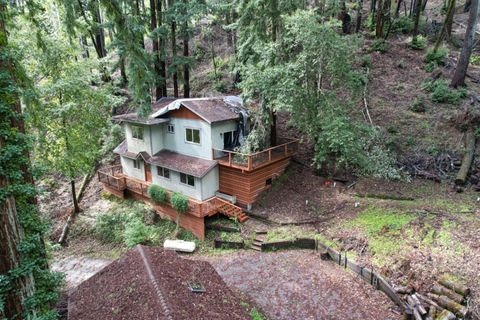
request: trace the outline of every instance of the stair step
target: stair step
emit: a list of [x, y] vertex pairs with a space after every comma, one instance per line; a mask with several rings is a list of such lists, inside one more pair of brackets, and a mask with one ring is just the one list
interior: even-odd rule
[[263, 235], [257, 235], [255, 239], [258, 240], [265, 241], [266, 237], [266, 233], [265, 235], [261, 234]]
[[247, 216], [242, 216], [241, 218], [240, 216], [238, 220], [240, 220], [238, 221], [242, 223], [248, 220], [250, 218]]
[[261, 248], [257, 247], [252, 247], [253, 250], [261, 252], [263, 250]]
[[256, 245], [261, 246], [262, 243], [263, 245], [263, 241], [254, 240], [254, 243], [253, 241], [252, 245]]
[[255, 231], [257, 235], [266, 235], [267, 233], [267, 231], [265, 230], [258, 230], [256, 231]]

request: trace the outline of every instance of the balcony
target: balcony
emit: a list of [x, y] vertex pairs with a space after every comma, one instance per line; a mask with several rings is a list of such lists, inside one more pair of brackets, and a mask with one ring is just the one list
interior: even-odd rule
[[274, 162], [288, 158], [294, 155], [298, 149], [299, 139], [288, 139], [288, 141], [273, 147], [251, 154], [245, 154], [238, 152], [213, 148], [213, 159], [218, 161], [220, 165], [235, 168], [244, 171], [252, 171], [269, 165]]

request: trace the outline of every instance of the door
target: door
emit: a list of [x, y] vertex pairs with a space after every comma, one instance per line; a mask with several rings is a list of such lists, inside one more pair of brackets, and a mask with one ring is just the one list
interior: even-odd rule
[[152, 180], [151, 170], [150, 165], [146, 162], [144, 161], [145, 178], [145, 179], [147, 182], [151, 182]]

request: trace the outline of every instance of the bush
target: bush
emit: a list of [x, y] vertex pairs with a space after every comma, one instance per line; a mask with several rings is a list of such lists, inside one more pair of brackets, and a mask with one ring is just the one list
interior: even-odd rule
[[142, 221], [138, 220], [133, 220], [126, 225], [124, 235], [124, 242], [128, 247], [132, 247], [138, 244], [154, 244], [158, 243], [159, 236], [157, 232], [155, 227], [145, 225]]
[[424, 37], [420, 35], [416, 37], [413, 37], [410, 43], [409, 42], [409, 47], [415, 50], [422, 50], [426, 48], [427, 44], [427, 39]]
[[424, 59], [427, 64], [434, 63], [438, 65], [443, 65], [448, 55], [448, 51], [447, 49], [442, 47], [443, 48], [440, 48], [435, 52], [433, 48], [428, 49]]
[[189, 207], [188, 206], [188, 198], [182, 194], [177, 192], [175, 192], [171, 197], [171, 202], [172, 206], [176, 211], [180, 213], [184, 213], [188, 211]]
[[122, 243], [124, 238], [123, 237], [125, 218], [125, 216], [121, 214], [110, 213], [106, 213], [97, 217], [96, 222], [94, 229], [94, 233], [103, 241], [113, 243]]
[[475, 65], [480, 65], [480, 55], [472, 54], [470, 58], [470, 64]]
[[167, 202], [167, 193], [165, 189], [157, 185], [153, 184], [149, 186], [148, 190], [148, 194], [152, 200], [156, 203], [163, 203]]
[[393, 21], [392, 28], [392, 32], [402, 33], [404, 34], [408, 34], [412, 32], [414, 27], [414, 21], [410, 18], [407, 16], [401, 16], [401, 17]]
[[458, 104], [466, 95], [466, 91], [464, 88], [456, 89], [450, 89], [446, 81], [442, 79], [433, 82], [423, 83], [422, 88], [428, 92], [431, 92], [431, 98], [432, 102], [445, 103], [454, 104]]
[[372, 42], [371, 47], [371, 51], [374, 51], [382, 53], [386, 52], [388, 48], [388, 43], [383, 39], [376, 39]]
[[422, 113], [426, 111], [425, 100], [426, 99], [422, 96], [421, 96], [417, 98], [416, 98], [412, 105], [410, 106], [410, 110], [414, 112]]

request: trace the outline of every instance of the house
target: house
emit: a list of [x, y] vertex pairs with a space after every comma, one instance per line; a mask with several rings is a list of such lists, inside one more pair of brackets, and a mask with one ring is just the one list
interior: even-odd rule
[[243, 319], [251, 319], [246, 309], [241, 306], [242, 299], [229, 288], [211, 265], [207, 261], [189, 260], [182, 258], [172, 251], [138, 245], [129, 251], [121, 258], [113, 262], [71, 291], [68, 298], [68, 320], [116, 319], [120, 320], [171, 319]]
[[[180, 217], [180, 225], [194, 233], [200, 239], [204, 238], [204, 218], [218, 213], [237, 218], [242, 222], [248, 218], [243, 211], [249, 210], [262, 191], [270, 187], [273, 180], [283, 173], [296, 149], [298, 144], [297, 140], [287, 140], [280, 144], [253, 154], [242, 154], [235, 151], [248, 134], [250, 125], [247, 111], [239, 97], [229, 96], [225, 97], [181, 99], [163, 98], [154, 104], [150, 116], [142, 118], [135, 113], [125, 114], [113, 118], [124, 127], [126, 139], [113, 151], [120, 156], [121, 165], [98, 171], [99, 180], [103, 183], [105, 190], [120, 197], [128, 196], [150, 202], [147, 191], [150, 184], [158, 184], [170, 193], [177, 192], [189, 197], [189, 211]], [[177, 214], [170, 205], [151, 203], [162, 216], [175, 219]]]

